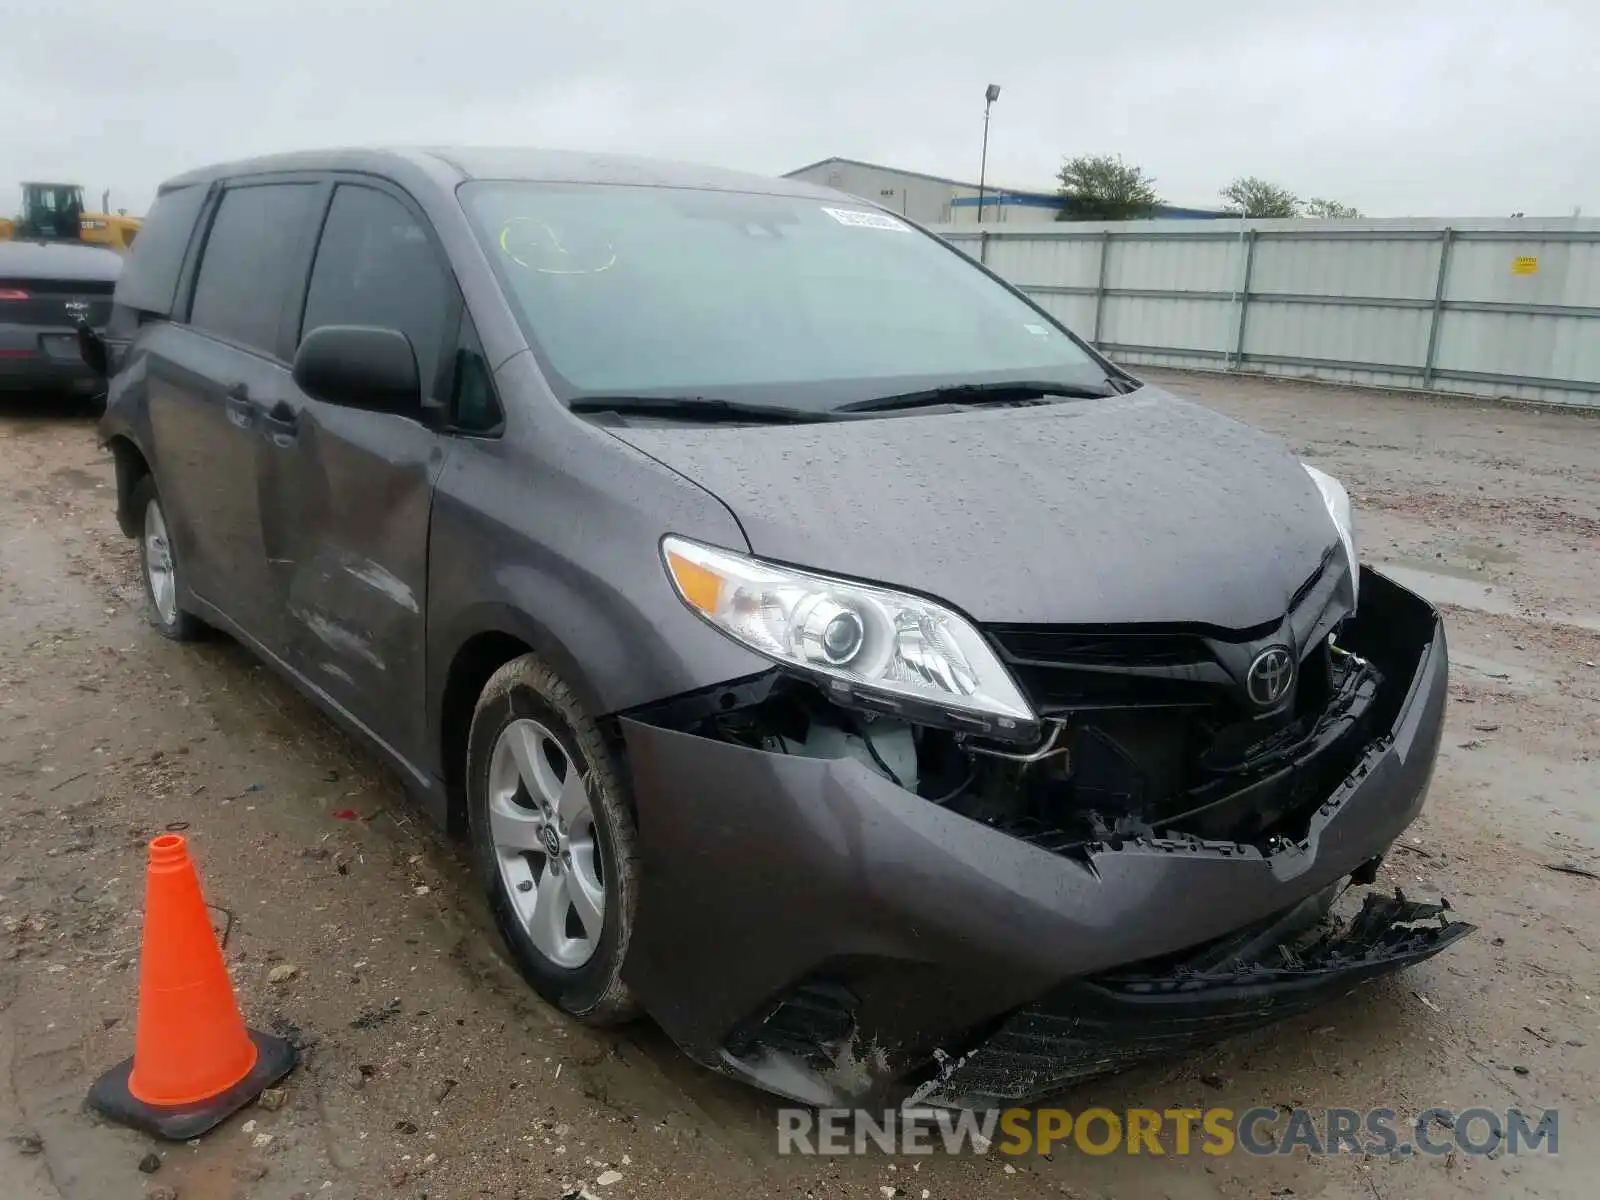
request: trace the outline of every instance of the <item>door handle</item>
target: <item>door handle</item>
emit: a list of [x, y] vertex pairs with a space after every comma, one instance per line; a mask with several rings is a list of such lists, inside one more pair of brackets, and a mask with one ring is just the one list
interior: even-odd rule
[[279, 399], [270, 409], [265, 411], [262, 422], [265, 427], [273, 436], [275, 440], [293, 439], [297, 431], [299, 414], [297, 410], [286, 401]]
[[251, 400], [248, 388], [244, 383], [238, 383], [227, 388], [225, 394], [225, 405], [229, 421], [241, 428], [249, 428], [255, 421], [260, 412], [260, 407]]

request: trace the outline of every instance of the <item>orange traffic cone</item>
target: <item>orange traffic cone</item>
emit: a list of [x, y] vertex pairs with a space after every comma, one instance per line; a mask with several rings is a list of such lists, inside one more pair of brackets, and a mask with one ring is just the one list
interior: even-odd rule
[[135, 1056], [103, 1075], [90, 1089], [88, 1105], [113, 1121], [171, 1140], [186, 1140], [203, 1134], [244, 1106], [294, 1068], [296, 1053], [288, 1041], [245, 1028], [184, 837], [168, 834], [150, 842], [140, 972]]

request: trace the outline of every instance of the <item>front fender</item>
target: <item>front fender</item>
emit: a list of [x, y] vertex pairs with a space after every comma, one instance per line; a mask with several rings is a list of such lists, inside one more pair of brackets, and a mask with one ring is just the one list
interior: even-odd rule
[[747, 543], [730, 513], [704, 490], [604, 434], [589, 434], [563, 461], [555, 453], [531, 462], [511, 447], [461, 446], [448, 459], [436, 493], [430, 536], [428, 621], [430, 721], [438, 768], [443, 765], [442, 735], [451, 669], [463, 647], [484, 633], [507, 634], [533, 649], [575, 689], [590, 714], [604, 716], [764, 670], [768, 662], [716, 631], [687, 609], [674, 591], [660, 559], [660, 538], [669, 532], [743, 550]]

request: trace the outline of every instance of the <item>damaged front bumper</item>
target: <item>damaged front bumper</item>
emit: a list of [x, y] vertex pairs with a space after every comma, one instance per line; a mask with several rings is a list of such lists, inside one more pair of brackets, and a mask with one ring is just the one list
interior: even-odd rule
[[1331, 891], [1193, 952], [1073, 981], [1018, 1011], [958, 1058], [941, 1051], [935, 1072], [908, 1097], [909, 1103], [962, 1108], [1008, 1107], [1044, 1098], [1076, 1083], [1147, 1061], [1179, 1054], [1303, 1012], [1370, 980], [1429, 958], [1474, 929], [1450, 918], [1448, 907], [1368, 892], [1354, 918], [1344, 921], [1326, 911], [1337, 895]]
[[781, 1095], [816, 1105], [919, 1101], [946, 1104], [1021, 1103], [1084, 1078], [1297, 1012], [1324, 997], [1435, 954], [1469, 927], [1378, 901], [1343, 935], [1327, 933], [1328, 902], [1347, 881], [1370, 882], [1380, 857], [1420, 811], [1436, 758], [1446, 697], [1447, 655], [1442, 624], [1426, 602], [1380, 576], [1364, 572], [1361, 616], [1347, 623], [1339, 642], [1381, 665], [1380, 724], [1341, 779], [1277, 828], [1236, 841], [1184, 833], [1137, 833], [1063, 847], [1006, 831], [909, 792], [855, 757], [809, 757], [731, 744], [632, 716], [620, 721], [634, 777], [643, 879], [628, 981], [653, 1017], [694, 1059]]

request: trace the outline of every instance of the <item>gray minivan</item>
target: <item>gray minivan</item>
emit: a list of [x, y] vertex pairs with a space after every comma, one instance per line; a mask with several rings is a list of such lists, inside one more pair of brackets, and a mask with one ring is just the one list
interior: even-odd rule
[[248, 646], [395, 767], [442, 825], [468, 839], [499, 928], [520, 970], [550, 1003], [595, 1024], [646, 1011], [697, 1061], [803, 1102], [992, 1105], [1031, 1101], [1084, 1078], [1273, 1019], [1433, 954], [1470, 930], [1442, 907], [1370, 890], [1385, 853], [1422, 807], [1441, 734], [1448, 656], [1438, 615], [1417, 596], [1360, 564], [1346, 491], [1263, 434], [1145, 384], [1098, 354], [1033, 302], [933, 235], [866, 201], [795, 182], [633, 159], [529, 150], [315, 152], [207, 168], [164, 184], [118, 285], [107, 341], [90, 345], [112, 375], [102, 433], [117, 462], [119, 521], [138, 544], [155, 627], [180, 640], [215, 626]]

